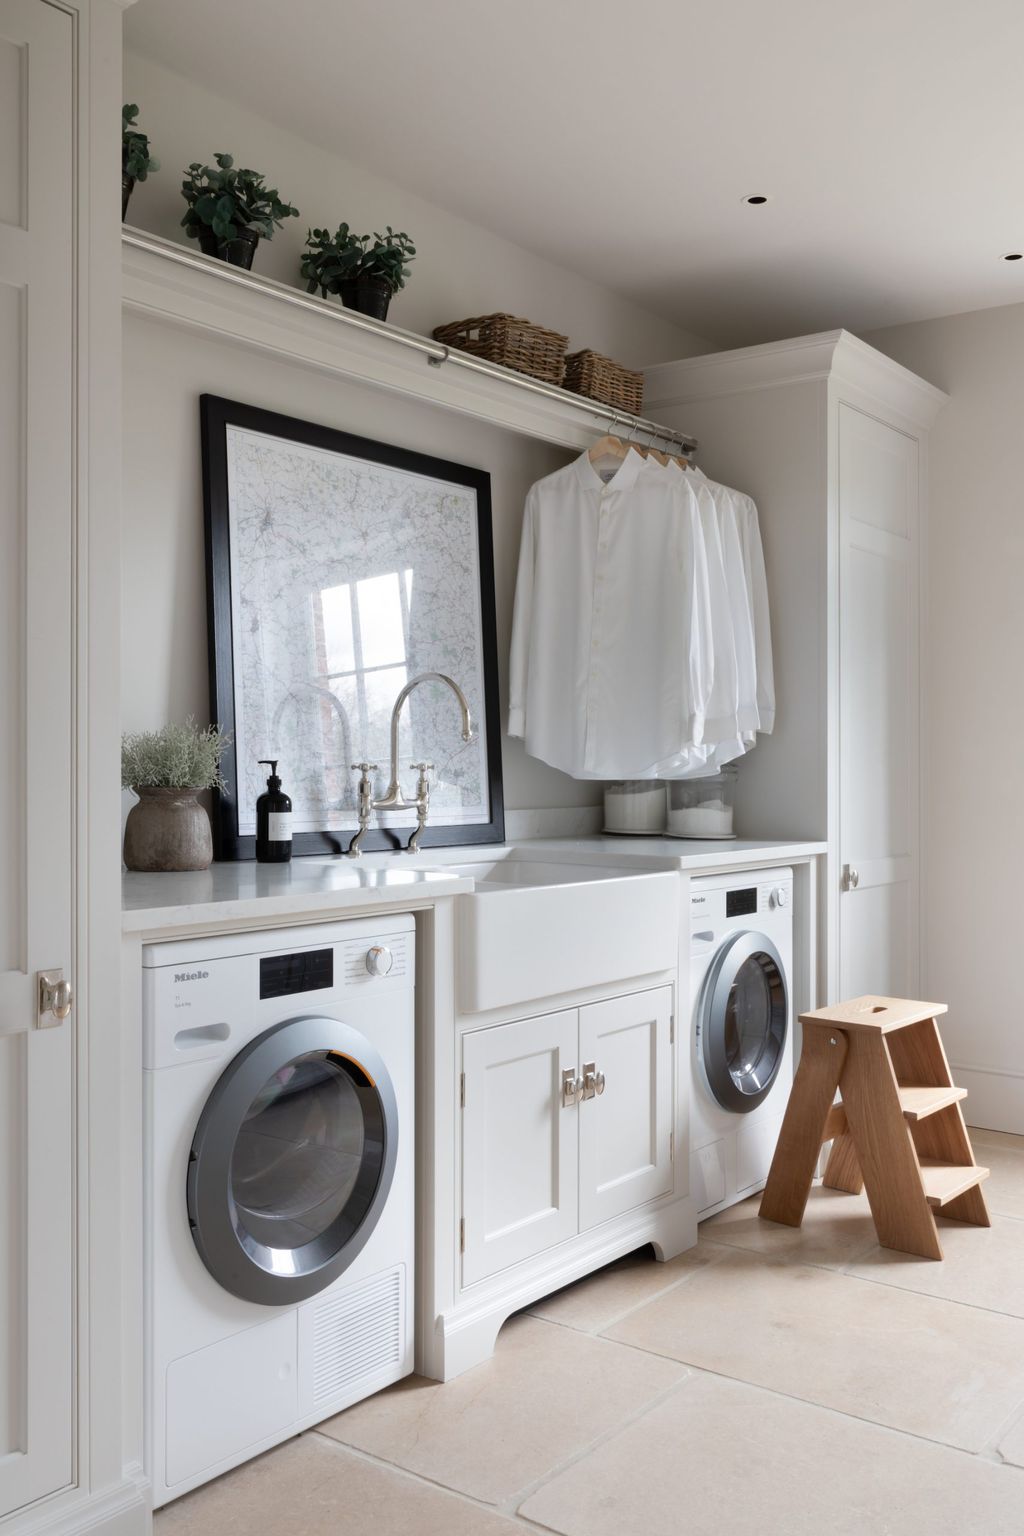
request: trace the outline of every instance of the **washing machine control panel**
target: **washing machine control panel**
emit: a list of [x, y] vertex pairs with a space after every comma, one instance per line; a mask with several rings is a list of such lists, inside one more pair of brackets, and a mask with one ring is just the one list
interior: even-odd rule
[[790, 909], [792, 902], [792, 880], [779, 881], [777, 872], [765, 882], [752, 881], [748, 884], [726, 887], [696, 881], [691, 885], [690, 903], [691, 921], [695, 924], [715, 924]]

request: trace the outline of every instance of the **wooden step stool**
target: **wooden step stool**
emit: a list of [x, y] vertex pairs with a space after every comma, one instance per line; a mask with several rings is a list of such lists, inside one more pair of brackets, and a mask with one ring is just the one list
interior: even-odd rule
[[[803, 1027], [802, 1054], [760, 1208], [761, 1218], [800, 1227], [822, 1144], [834, 1140], [823, 1181], [826, 1186], [857, 1195], [865, 1187], [881, 1246], [941, 1261], [943, 1254], [932, 1209], [961, 1222], [989, 1227], [990, 1219], [980, 1185], [990, 1170], [976, 1166], [960, 1105], [967, 1091], [954, 1086], [936, 1021], [947, 1005], [874, 996], [867, 996], [799, 1016]], [[842, 1103], [833, 1102], [838, 1088]]]

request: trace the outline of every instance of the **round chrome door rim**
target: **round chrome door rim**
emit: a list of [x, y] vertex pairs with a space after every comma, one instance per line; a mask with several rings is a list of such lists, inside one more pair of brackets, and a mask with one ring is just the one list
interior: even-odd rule
[[[191, 1146], [186, 1183], [186, 1201], [192, 1237], [202, 1261], [217, 1283], [239, 1298], [267, 1305], [285, 1305], [306, 1299], [324, 1289], [350, 1265], [372, 1235], [390, 1191], [396, 1165], [399, 1127], [396, 1096], [384, 1060], [359, 1031], [339, 1020], [321, 1016], [303, 1016], [274, 1025], [241, 1050], [226, 1067], [206, 1100]], [[377, 1183], [361, 1221], [353, 1229], [343, 1210], [321, 1234], [303, 1246], [284, 1250], [266, 1248], [246, 1233], [239, 1218], [232, 1192], [232, 1161], [236, 1140], [253, 1101], [274, 1073], [298, 1057], [314, 1053], [336, 1053], [361, 1071], [380, 1102], [384, 1141]]]
[[[723, 941], [715, 953], [705, 979], [698, 1008], [699, 1054], [702, 1075], [712, 1097], [720, 1107], [736, 1114], [746, 1114], [757, 1108], [768, 1097], [781, 1069], [789, 1027], [789, 1002], [788, 983], [781, 955], [772, 941], [761, 932], [740, 931]], [[774, 1010], [770, 1028], [779, 1045], [769, 1077], [751, 1094], [738, 1087], [726, 1061], [723, 1024], [730, 991], [742, 964], [759, 955], [765, 955], [775, 967], [781, 987], [781, 1008]]]

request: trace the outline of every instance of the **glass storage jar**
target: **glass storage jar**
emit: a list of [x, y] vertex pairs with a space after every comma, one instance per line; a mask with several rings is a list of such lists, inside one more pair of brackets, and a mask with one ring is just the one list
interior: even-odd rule
[[606, 786], [604, 798], [604, 832], [609, 833], [638, 836], [663, 834], [666, 823], [666, 785], [658, 780], [615, 781]]
[[734, 765], [726, 765], [711, 776], [668, 781], [667, 832], [669, 836], [704, 839], [733, 839], [733, 805], [737, 771]]

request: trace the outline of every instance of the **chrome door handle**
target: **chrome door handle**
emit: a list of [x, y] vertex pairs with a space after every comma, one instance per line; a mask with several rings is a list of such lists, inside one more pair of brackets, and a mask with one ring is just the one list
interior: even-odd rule
[[570, 1107], [576, 1105], [583, 1096], [583, 1081], [577, 1078], [575, 1068], [562, 1070], [562, 1107]]
[[857, 869], [847, 864], [843, 866], [842, 883], [842, 889], [845, 891], [856, 890], [859, 884], [859, 873]]
[[38, 991], [37, 1028], [52, 1028], [63, 1022], [70, 1014], [74, 999], [72, 985], [64, 978], [63, 969], [56, 969], [52, 971], [37, 973]]

